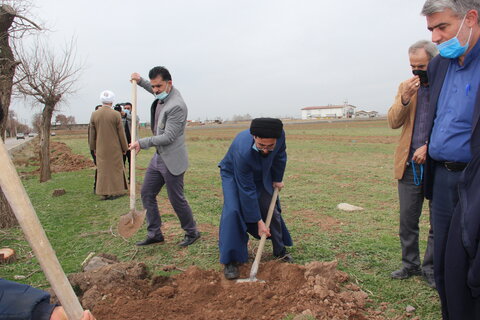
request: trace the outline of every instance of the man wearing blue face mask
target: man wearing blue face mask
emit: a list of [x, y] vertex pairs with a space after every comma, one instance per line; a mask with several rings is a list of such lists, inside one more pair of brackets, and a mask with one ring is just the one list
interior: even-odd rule
[[279, 119], [269, 118], [257, 118], [252, 120], [250, 129], [241, 132], [236, 136], [224, 158], [219, 164], [224, 201], [219, 231], [219, 241], [220, 261], [224, 266], [224, 276], [231, 281], [239, 277], [239, 265], [248, 262], [248, 234], [258, 238], [264, 233], [272, 239], [273, 255], [283, 262], [294, 262], [292, 257], [285, 248], [292, 245], [292, 240], [281, 215], [280, 201], [277, 201], [269, 229], [264, 225], [274, 188], [284, 188], [283, 178], [287, 161], [285, 133], [283, 129], [283, 124]]
[[391, 273], [392, 279], [406, 279], [416, 275], [422, 275], [431, 287], [435, 287], [433, 271], [433, 234], [431, 226], [423, 263], [420, 269], [419, 234], [419, 220], [424, 202], [423, 177], [423, 167], [426, 159], [428, 134], [426, 126], [426, 118], [429, 105], [429, 86], [426, 72], [429, 61], [439, 53], [433, 42], [423, 40], [415, 43], [408, 50], [411, 69], [414, 76], [400, 84], [396, 98], [388, 113], [388, 124], [393, 129], [402, 128], [399, 144], [395, 152], [394, 178], [398, 180], [398, 191], [400, 206], [400, 220], [399, 233], [402, 252], [402, 268]]
[[480, 114], [480, 29], [479, 22], [480, 0], [426, 0], [421, 13], [426, 16], [428, 29], [432, 32], [432, 41], [436, 43], [441, 55], [431, 61], [428, 68], [428, 76], [430, 84], [430, 105], [428, 119], [430, 135], [426, 169], [425, 194], [431, 201], [435, 245], [434, 252], [435, 279], [442, 306], [443, 319], [480, 319], [480, 252], [479, 246], [480, 230], [480, 126], [478, 121]]
[[138, 153], [141, 149], [156, 148], [156, 152], [147, 169], [141, 191], [143, 205], [147, 212], [147, 238], [143, 241], [136, 243], [141, 246], [164, 242], [164, 238], [160, 228], [161, 221], [156, 197], [165, 184], [169, 200], [180, 221], [182, 229], [186, 232], [184, 238], [178, 245], [184, 247], [191, 245], [200, 237], [192, 211], [184, 195], [184, 174], [188, 167], [188, 157], [185, 142], [185, 128], [187, 120], [187, 107], [180, 93], [172, 84], [172, 77], [166, 68], [158, 66], [150, 70], [149, 74], [150, 82], [146, 81], [137, 73], [131, 74], [131, 79], [135, 81], [146, 90], [154, 95], [155, 99], [151, 107], [151, 127], [153, 136], [140, 139], [130, 144], [130, 150], [134, 150]]

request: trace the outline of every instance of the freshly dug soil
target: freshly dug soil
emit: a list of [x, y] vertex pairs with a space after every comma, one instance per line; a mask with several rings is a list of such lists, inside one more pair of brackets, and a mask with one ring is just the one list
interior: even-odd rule
[[[62, 172], [67, 172], [81, 170], [86, 168], [95, 167], [92, 160], [81, 155], [72, 153], [72, 149], [65, 144], [66, 143], [53, 141], [50, 144], [50, 151], [51, 169], [53, 173]], [[29, 159], [28, 162], [35, 165], [40, 165], [39, 155], [39, 146], [36, 146], [35, 149], [34, 156]], [[37, 174], [40, 170], [38, 169], [30, 173]]]
[[[111, 264], [96, 270], [70, 275], [69, 279], [79, 293], [83, 306], [90, 309], [98, 320], [133, 319], [145, 320], [152, 319], [197, 319], [201, 320], [226, 319], [282, 319], [288, 315], [297, 315], [296, 319], [384, 319], [380, 312], [369, 310], [366, 306], [369, 296], [353, 283], [349, 283], [347, 274], [337, 270], [337, 262], [312, 262], [305, 266], [269, 261], [261, 264], [258, 278], [266, 282], [238, 283], [224, 279], [222, 272], [200, 269], [194, 266], [179, 274], [169, 277], [158, 277], [150, 278], [146, 266], [142, 263], [131, 262]], [[241, 278], [248, 278], [250, 265], [243, 265], [241, 269]]]

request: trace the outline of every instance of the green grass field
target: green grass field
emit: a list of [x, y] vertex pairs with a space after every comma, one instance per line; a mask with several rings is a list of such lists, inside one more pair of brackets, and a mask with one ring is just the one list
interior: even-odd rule
[[[389, 279], [389, 273], [401, 266], [401, 253], [398, 235], [398, 211], [397, 184], [393, 177], [393, 155], [399, 131], [389, 129], [385, 120], [373, 121], [342, 122], [286, 125], [288, 162], [284, 181], [286, 186], [281, 195], [284, 217], [294, 240], [294, 246], [290, 250], [297, 263], [302, 264], [315, 260], [326, 261], [337, 259], [341, 270], [346, 271], [354, 282], [359, 284], [373, 299], [372, 307], [380, 309], [383, 302], [387, 303], [386, 316], [391, 317], [402, 315], [407, 305], [413, 305], [420, 319], [440, 319], [438, 295], [419, 277], [401, 281]], [[174, 264], [181, 268], [194, 264], [203, 268], [222, 270], [218, 261], [217, 236], [222, 204], [222, 193], [217, 163], [221, 160], [234, 136], [246, 127], [224, 127], [216, 128], [192, 128], [187, 131], [190, 167], [185, 176], [185, 191], [202, 233], [202, 240], [187, 249], [180, 249], [176, 245], [183, 235], [177, 219], [166, 198], [166, 191], [162, 190], [159, 200], [166, 239], [165, 245], [137, 249], [135, 242], [145, 238], [144, 228], [127, 242], [117, 235], [115, 229], [119, 216], [128, 211], [128, 196], [112, 201], [101, 201], [92, 192], [94, 169], [88, 169], [72, 172], [54, 174], [51, 181], [39, 185], [38, 177], [24, 178], [24, 184], [40, 219], [66, 273], [79, 272], [81, 263], [90, 252], [104, 252], [117, 255], [122, 261], [135, 260], [145, 262], [155, 274], [165, 274], [161, 267]], [[21, 282], [42, 287], [49, 286], [19, 228], [0, 230], [0, 245], [17, 250], [19, 261], [14, 264], [0, 266], [0, 275], [11, 280], [16, 275], [30, 275]], [[75, 153], [90, 157], [85, 135], [72, 135], [58, 134], [53, 140], [68, 143]], [[145, 170], [154, 151], [148, 150], [139, 153], [137, 183], [141, 184]], [[423, 255], [428, 229], [428, 216], [425, 204], [421, 222], [421, 251]], [[349, 213], [336, 210], [336, 204], [345, 202], [363, 207], [363, 211]], [[52, 191], [59, 188], [66, 189], [66, 196], [52, 197]]]

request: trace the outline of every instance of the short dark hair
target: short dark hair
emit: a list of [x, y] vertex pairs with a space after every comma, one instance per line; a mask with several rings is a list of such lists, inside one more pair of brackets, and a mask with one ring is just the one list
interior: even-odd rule
[[122, 110], [122, 109], [121, 105], [117, 104], [114, 108], [114, 110], [118, 111], [119, 112], [123, 111]]
[[123, 104], [123, 106], [127, 106], [128, 105], [132, 107], [132, 103], [128, 102], [127, 102]]
[[161, 66], [156, 66], [149, 71], [149, 77], [150, 79], [154, 79], [158, 77], [159, 76], [161, 76], [163, 81], [168, 81], [172, 80], [171, 74], [170, 73], [165, 67]]

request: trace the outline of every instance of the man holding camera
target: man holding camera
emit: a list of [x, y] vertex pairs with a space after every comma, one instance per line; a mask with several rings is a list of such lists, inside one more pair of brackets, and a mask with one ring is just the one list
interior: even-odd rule
[[414, 76], [400, 84], [395, 101], [388, 113], [388, 122], [392, 129], [403, 128], [395, 155], [394, 177], [398, 180], [398, 190], [400, 206], [400, 221], [399, 232], [402, 251], [402, 268], [391, 273], [391, 278], [396, 279], [406, 279], [415, 275], [422, 275], [431, 287], [435, 287], [433, 267], [433, 233], [431, 225], [422, 268], [420, 268], [419, 239], [419, 220], [422, 210], [424, 200], [423, 179], [423, 167], [426, 161], [428, 133], [426, 123], [426, 119], [429, 102], [429, 84], [426, 70], [430, 60], [437, 55], [438, 51], [433, 43], [428, 41], [418, 41], [408, 49], [410, 63]]

